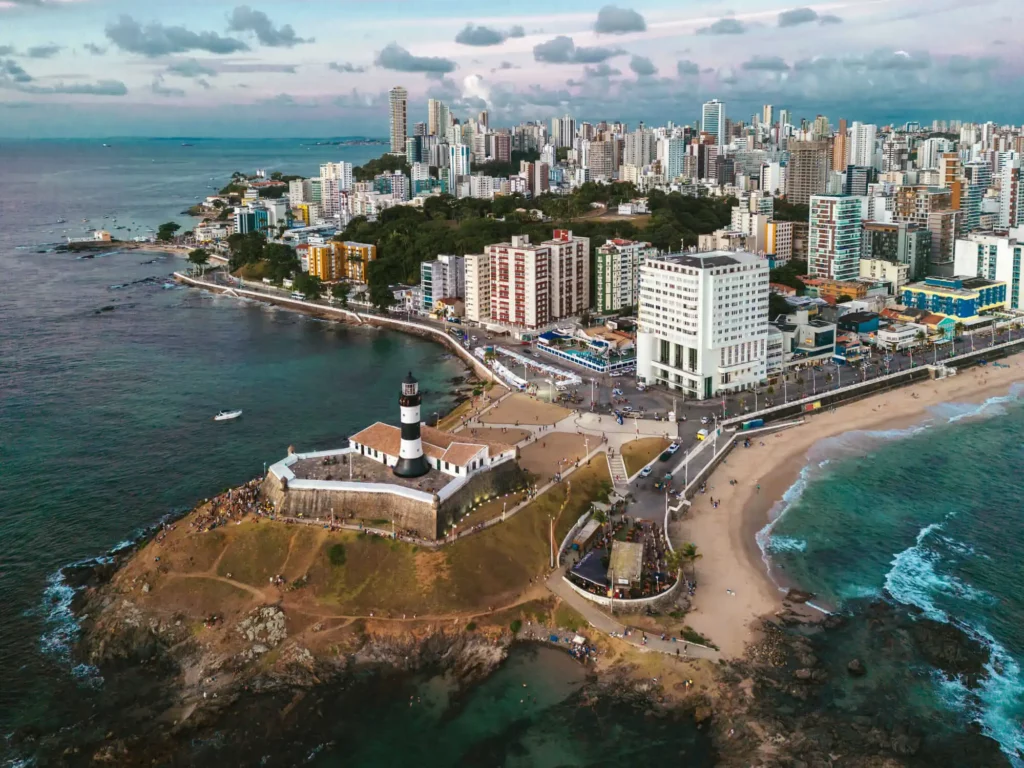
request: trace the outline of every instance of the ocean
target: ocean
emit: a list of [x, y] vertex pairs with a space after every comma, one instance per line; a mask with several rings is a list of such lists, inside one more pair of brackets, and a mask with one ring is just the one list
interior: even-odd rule
[[979, 405], [949, 403], [933, 409], [928, 421], [900, 431], [850, 432], [818, 443], [810, 452], [807, 466], [773, 513], [776, 517], [759, 539], [775, 576], [815, 593], [815, 601], [841, 612], [855, 612], [872, 599], [889, 599], [917, 615], [956, 626], [990, 650], [987, 679], [976, 690], [921, 663], [894, 673], [905, 677], [903, 705], [926, 717], [933, 712], [954, 713], [954, 728], [977, 722], [985, 734], [997, 740], [1015, 765], [1024, 765], [1024, 591], [1024, 567], [1019, 550], [1024, 534], [1024, 404], [1020, 397], [1024, 387], [1018, 384], [1012, 392]]

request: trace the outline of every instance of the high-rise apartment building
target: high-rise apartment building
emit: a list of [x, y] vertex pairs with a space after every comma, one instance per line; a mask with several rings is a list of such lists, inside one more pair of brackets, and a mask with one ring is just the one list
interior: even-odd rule
[[449, 189], [454, 195], [457, 188], [459, 177], [471, 175], [471, 151], [470, 147], [459, 144], [454, 144], [449, 147], [449, 162], [448, 166], [449, 182]]
[[656, 383], [699, 400], [709, 399], [725, 392], [747, 389], [759, 385], [767, 376], [769, 265], [766, 259], [746, 252], [671, 253], [647, 259], [640, 270], [640, 280], [637, 349], [637, 377], [647, 383]]
[[437, 99], [428, 99], [428, 116], [427, 131], [428, 135], [434, 135], [444, 137], [450, 124], [450, 115], [449, 108], [441, 101]]
[[827, 187], [830, 162], [830, 150], [828, 141], [790, 141], [789, 146], [789, 163], [786, 170], [786, 193], [787, 201], [793, 204], [808, 204], [812, 196], [824, 193]]
[[725, 104], [715, 99], [703, 104], [702, 110], [701, 131], [712, 136], [716, 145], [721, 146], [726, 143], [725, 126], [726, 119], [725, 110]]
[[578, 315], [590, 307], [590, 251], [589, 238], [574, 237], [571, 231], [555, 230], [553, 239], [540, 244], [531, 244], [528, 236], [515, 236], [510, 243], [502, 243], [488, 246], [486, 250], [489, 260], [490, 282], [490, 315], [492, 322], [530, 329], [542, 328], [564, 318]]
[[589, 142], [587, 164], [590, 171], [591, 180], [612, 179], [615, 171], [614, 156], [614, 139], [598, 139]]
[[685, 159], [687, 148], [687, 140], [681, 137], [671, 137], [666, 139], [665, 160], [665, 175], [666, 181], [674, 181], [683, 175], [685, 167]]
[[1019, 243], [1016, 239], [1004, 234], [984, 233], [975, 233], [956, 240], [953, 274], [957, 275], [977, 277], [1005, 282], [1008, 287], [1008, 308], [1014, 310], [1024, 309], [1021, 304], [1022, 296], [1021, 290], [1022, 260], [1024, 256], [1024, 244]]
[[823, 115], [817, 115], [814, 122], [813, 129], [813, 136], [815, 140], [826, 140], [831, 138], [831, 127], [827, 116]]
[[861, 258], [867, 260], [880, 260], [907, 266], [908, 280], [920, 280], [927, 276], [929, 266], [931, 247], [931, 233], [925, 228], [915, 224], [905, 223], [895, 224], [865, 221], [862, 227], [862, 239]]
[[338, 188], [342, 191], [347, 191], [352, 188], [353, 178], [353, 167], [352, 163], [346, 162], [339, 162], [335, 163], [325, 163], [320, 166], [320, 179], [332, 179], [338, 181]]
[[422, 262], [420, 266], [421, 276], [420, 286], [421, 290], [421, 311], [428, 313], [433, 311], [437, 302], [445, 299], [462, 298], [465, 290], [465, 262], [463, 257], [451, 255], [439, 255], [435, 260]]
[[856, 121], [852, 123], [849, 141], [848, 164], [858, 166], [875, 166], [875, 149], [877, 126], [870, 124], [864, 124]]
[[767, 104], [762, 107], [762, 124], [770, 131], [773, 126], [774, 120], [774, 110], [773, 105]]
[[833, 140], [832, 151], [832, 159], [831, 170], [835, 172], [844, 172], [848, 164], [848, 127], [846, 119], [840, 119], [837, 132]]
[[648, 243], [615, 238], [607, 241], [595, 250], [595, 293], [594, 302], [596, 311], [600, 313], [616, 312], [624, 308], [636, 306], [639, 283], [639, 267], [647, 259], [657, 255], [657, 249]]
[[961, 210], [962, 186], [962, 167], [959, 155], [954, 152], [942, 154], [939, 159], [939, 175], [938, 186], [951, 190], [951, 208]]
[[655, 153], [655, 138], [653, 132], [642, 128], [625, 135], [622, 161], [622, 165], [631, 165], [641, 168], [649, 164], [653, 161]]
[[390, 119], [390, 150], [392, 154], [405, 154], [407, 131], [407, 105], [408, 95], [405, 88], [397, 86], [390, 90], [389, 95]]
[[1003, 229], [1020, 226], [1024, 221], [1024, 201], [1021, 196], [1024, 191], [1024, 181], [1022, 177], [1020, 160], [1014, 159], [1003, 163], [998, 175], [999, 187], [999, 226]]
[[468, 254], [464, 257], [465, 271], [465, 315], [468, 320], [475, 322], [488, 322], [490, 318], [490, 292], [491, 288], [490, 269], [490, 257], [486, 254]]
[[862, 219], [863, 205], [861, 197], [817, 195], [811, 198], [808, 244], [808, 272], [815, 277], [842, 281], [858, 279], [860, 272]]

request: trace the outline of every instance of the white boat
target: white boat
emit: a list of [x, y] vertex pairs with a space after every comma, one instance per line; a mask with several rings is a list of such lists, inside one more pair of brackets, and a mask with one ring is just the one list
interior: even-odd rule
[[223, 421], [232, 420], [241, 416], [243, 411], [241, 410], [235, 410], [233, 411], [221, 411], [214, 417], [214, 421]]

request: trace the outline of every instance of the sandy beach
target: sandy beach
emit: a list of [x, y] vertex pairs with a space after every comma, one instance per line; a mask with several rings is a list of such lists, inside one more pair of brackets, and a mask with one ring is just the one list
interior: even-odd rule
[[[756, 636], [755, 621], [780, 610], [784, 594], [769, 576], [755, 536], [770, 520], [770, 512], [798, 477], [806, 463], [809, 450], [820, 440], [854, 430], [870, 431], [900, 429], [930, 420], [929, 408], [947, 402], [980, 403], [989, 398], [1006, 394], [1014, 382], [1024, 381], [1024, 355], [1015, 355], [999, 362], [1009, 367], [984, 366], [972, 368], [942, 381], [927, 381], [871, 397], [808, 417], [803, 425], [755, 437], [751, 448], [736, 447], [710, 477], [705, 494], [697, 494], [686, 518], [673, 524], [673, 541], [693, 541], [703, 556], [696, 564], [697, 593], [686, 623], [718, 645], [726, 657], [739, 657]], [[720, 503], [717, 509], [711, 506], [712, 497]]]

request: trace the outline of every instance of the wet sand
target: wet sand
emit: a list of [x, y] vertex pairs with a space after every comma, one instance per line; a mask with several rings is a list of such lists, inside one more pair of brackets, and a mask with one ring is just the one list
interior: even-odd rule
[[[884, 392], [838, 408], [807, 417], [804, 424], [778, 432], [753, 436], [751, 448], [736, 447], [708, 480], [706, 493], [697, 495], [686, 518], [673, 524], [674, 541], [693, 541], [703, 555], [695, 567], [698, 590], [686, 623], [718, 645], [726, 657], [739, 657], [756, 635], [754, 626], [760, 617], [773, 615], [781, 609], [784, 593], [768, 573], [756, 536], [770, 521], [772, 510], [798, 478], [813, 445], [824, 439], [855, 430], [872, 431], [902, 429], [929, 420], [928, 408], [947, 402], [980, 403], [991, 397], [1006, 394], [1015, 382], [1024, 380], [1024, 354], [999, 361], [1010, 367], [980, 366], [941, 381], [925, 381], [890, 392]], [[721, 501], [717, 509], [711, 507], [711, 498]]]

